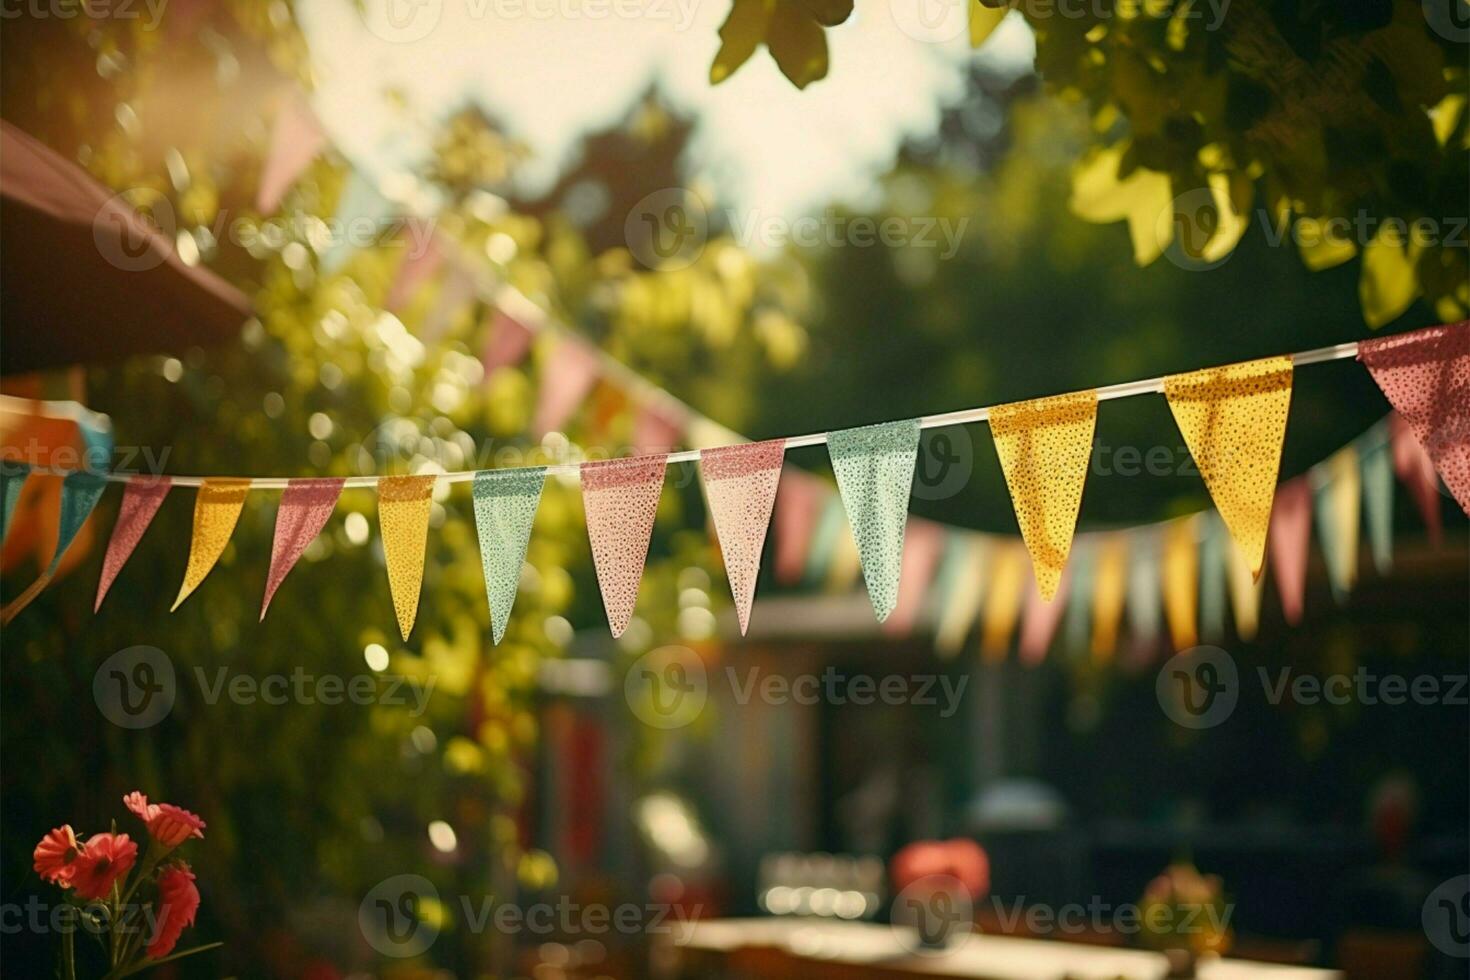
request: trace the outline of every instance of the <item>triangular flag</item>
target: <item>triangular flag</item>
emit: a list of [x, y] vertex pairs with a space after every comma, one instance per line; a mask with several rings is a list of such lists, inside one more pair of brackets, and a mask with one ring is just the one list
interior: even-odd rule
[[1026, 584], [1026, 559], [1024, 547], [1013, 540], [997, 542], [991, 551], [991, 563], [984, 602], [981, 632], [981, 650], [984, 661], [990, 663], [1003, 661], [1020, 610]]
[[1071, 572], [1070, 568], [1063, 575], [1053, 599], [1049, 601], [1042, 597], [1034, 575], [1029, 576], [1023, 607], [1018, 645], [1018, 656], [1021, 662], [1031, 666], [1039, 663], [1045, 658], [1067, 605]]
[[581, 470], [582, 488], [587, 525], [598, 581], [612, 634], [616, 638], [622, 635], [633, 614], [660, 498], [667, 464], [666, 455], [616, 459], [582, 464]]
[[550, 432], [561, 428], [586, 398], [599, 374], [601, 365], [595, 349], [576, 337], [563, 337], [556, 341], [541, 372], [537, 404], [533, 421], [532, 434], [538, 440]]
[[1254, 575], [1259, 575], [1264, 563], [1265, 546], [1285, 434], [1292, 387], [1292, 360], [1288, 357], [1275, 357], [1165, 377], [1163, 393], [1213, 500], [1232, 536], [1238, 541]]
[[1329, 582], [1334, 598], [1339, 604], [1344, 603], [1356, 582], [1359, 553], [1359, 527], [1361, 516], [1361, 482], [1356, 448], [1349, 445], [1313, 469], [1310, 474], [1316, 496], [1315, 505], [1318, 533], [1321, 540]]
[[1090, 649], [1095, 662], [1103, 663], [1112, 660], [1117, 647], [1121, 621], [1126, 601], [1129, 566], [1129, 542], [1127, 534], [1115, 533], [1105, 537], [1100, 544], [1093, 578], [1092, 617], [1093, 623]]
[[840, 495], [829, 493], [809, 542], [802, 581], [806, 587], [818, 587], [827, 583], [842, 539], [846, 518]]
[[1312, 493], [1309, 481], [1303, 476], [1281, 484], [1276, 497], [1270, 528], [1271, 561], [1285, 620], [1291, 626], [1300, 622], [1303, 612], [1311, 526]]
[[984, 600], [990, 540], [979, 535], [954, 535], [945, 564], [954, 566], [952, 571], [940, 573], [951, 578], [945, 593], [945, 601], [940, 605], [935, 634], [935, 645], [940, 654], [947, 657], [958, 652], [978, 615]]
[[1218, 643], [1223, 640], [1225, 632], [1227, 597], [1227, 553], [1232, 540], [1218, 512], [1210, 511], [1201, 515], [1202, 527], [1199, 554], [1199, 626], [1201, 638], [1207, 643]]
[[107, 483], [105, 476], [85, 471], [75, 471], [68, 474], [62, 482], [56, 547], [48, 564], [40, 576], [0, 611], [0, 623], [8, 623], [40, 594], [51, 580], [64, 554], [95, 507]]
[[184, 579], [171, 611], [175, 610], [204, 580], [226, 548], [243, 507], [251, 482], [245, 479], [206, 479], [198, 490], [195, 503], [190, 551]]
[[639, 408], [635, 417], [632, 445], [635, 455], [671, 452], [680, 444], [686, 422], [680, 405], [671, 402], [663, 404], [646, 404]]
[[1172, 521], [1164, 529], [1162, 543], [1162, 581], [1164, 609], [1171, 639], [1177, 653], [1199, 644], [1196, 622], [1198, 587], [1198, 516]]
[[774, 520], [776, 531], [774, 566], [777, 581], [789, 585], [799, 582], [804, 571], [813, 532], [821, 510], [824, 488], [821, 480], [800, 469], [788, 466], [783, 469], [775, 507]]
[[1392, 570], [1394, 479], [1387, 423], [1383, 422], [1375, 426], [1359, 442], [1359, 454], [1364, 511], [1374, 566], [1379, 575], [1386, 575]]
[[858, 551], [871, 602], [879, 623], [884, 621], [897, 605], [908, 502], [911, 492], [920, 431], [919, 419], [912, 419], [827, 433], [828, 449], [847, 516]]
[[945, 545], [945, 534], [939, 525], [922, 519], [910, 519], [906, 533], [899, 589], [899, 601], [892, 614], [883, 624], [883, 630], [890, 635], [907, 635], [913, 631]]
[[105, 554], [94, 605], [94, 612], [98, 610], [105, 596], [156, 514], [172, 485], [171, 479], [166, 476], [135, 476], [126, 483], [118, 515]]
[[849, 591], [862, 573], [861, 555], [852, 534], [844, 533], [846, 520], [840, 500], [837, 495], [833, 495], [834, 508], [837, 512], [836, 532], [831, 539], [831, 546], [825, 562], [825, 572], [819, 584], [829, 594]]
[[316, 116], [302, 97], [289, 98], [280, 108], [273, 121], [270, 141], [257, 192], [256, 208], [264, 215], [272, 215], [292, 184], [326, 145], [326, 136]]
[[491, 320], [481, 358], [486, 380], [497, 370], [519, 364], [529, 352], [533, 335], [532, 331], [515, 318], [497, 309], [491, 312]]
[[1410, 333], [1359, 342], [1359, 356], [1392, 405], [1406, 421], [1463, 510], [1470, 516], [1470, 320], [1455, 325], [1435, 327]]
[[1238, 637], [1245, 641], [1253, 640], [1257, 634], [1261, 597], [1264, 590], [1264, 577], [1255, 577], [1237, 543], [1232, 539], [1227, 539], [1227, 584]]
[[700, 469], [710, 510], [720, 545], [742, 636], [746, 634], [762, 554], [780, 480], [785, 442], [777, 440], [705, 450], [700, 452]]
[[8, 532], [8, 527], [21, 491], [31, 471], [31, 467], [27, 464], [6, 460], [0, 462], [0, 541], [3, 541]]
[[1407, 488], [1426, 525], [1432, 546], [1439, 547], [1442, 537], [1442, 519], [1439, 480], [1432, 461], [1415, 436], [1409, 426], [1398, 413], [1394, 411], [1389, 418], [1390, 439], [1395, 473]]
[[990, 426], [1023, 537], [1032, 559], [1040, 595], [1048, 601], [1054, 598], [1070, 550], [1091, 455], [1097, 408], [1096, 391], [1085, 391], [999, 406], [990, 410]]
[[492, 640], [496, 645], [503, 639], [520, 581], [530, 536], [545, 480], [546, 467], [529, 467], [520, 469], [483, 471], [476, 474], [472, 486], [473, 503], [492, 626]]
[[1091, 629], [1091, 616], [1096, 553], [1096, 538], [1091, 534], [1079, 539], [1072, 550], [1071, 560], [1063, 573], [1063, 581], [1069, 580], [1065, 597], [1059, 594], [1054, 601], [1064, 607], [1064, 648], [1071, 658], [1075, 658], [1087, 650]]
[[436, 475], [386, 476], [378, 481], [378, 505], [380, 529], [391, 596], [402, 638], [406, 641], [415, 623], [424, 570], [428, 526]]
[[443, 265], [446, 255], [433, 225], [423, 222], [411, 221], [404, 227], [403, 246], [407, 253], [399, 265], [384, 301], [384, 309], [396, 313], [411, 300], [421, 286], [432, 278]]
[[[353, 167], [349, 172], [345, 183], [338, 197], [331, 224], [335, 228], [343, 229], [381, 226], [387, 217], [395, 211], [395, 207], [379, 190], [374, 180]], [[323, 274], [333, 274], [340, 270], [353, 253], [356, 236], [338, 233], [320, 253], [319, 265]]]
[[274, 530], [271, 562], [260, 614], [262, 621], [277, 589], [312, 541], [317, 537], [335, 508], [345, 482], [344, 478], [291, 479], [281, 496]]
[[1153, 659], [1157, 649], [1162, 612], [1161, 601], [1161, 538], [1157, 528], [1147, 528], [1130, 533], [1127, 611], [1130, 631], [1132, 654], [1128, 661], [1133, 664], [1142, 665]]

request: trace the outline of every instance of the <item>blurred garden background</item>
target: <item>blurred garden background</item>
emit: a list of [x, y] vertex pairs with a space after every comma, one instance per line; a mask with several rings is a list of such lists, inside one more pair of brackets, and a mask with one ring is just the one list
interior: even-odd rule
[[[1218, 13], [1185, 5], [959, 6], [957, 29], [938, 29], [901, 4], [766, 0], [699, 5], [690, 26], [487, 13], [447, 2], [423, 38], [372, 2], [167, 2], [158, 7], [59, 3], [7, 13], [0, 31], [0, 113], [148, 216], [188, 267], [209, 268], [246, 295], [254, 312], [229, 339], [97, 359], [88, 338], [109, 333], [106, 305], [85, 325], [7, 319], [0, 341], [57, 335], [57, 368], [4, 377], [5, 395], [78, 402], [111, 418], [116, 464], [177, 474], [298, 476], [441, 472], [629, 454], [661, 420], [678, 448], [807, 433], [999, 403], [1464, 320], [1470, 300], [1466, 7], [1411, 0], [1237, 0]], [[36, 839], [63, 821], [102, 830], [132, 788], [188, 806], [209, 822], [191, 856], [203, 898], [195, 936], [225, 944], [160, 976], [651, 976], [681, 969], [657, 934], [473, 928], [462, 902], [661, 906], [703, 918], [767, 915], [773, 876], [817, 873], [774, 855], [843, 854], [886, 861], [913, 840], [969, 836], [989, 852], [991, 893], [1032, 903], [1131, 902], [1174, 859], [1222, 877], [1236, 955], [1386, 977], [1463, 976], [1418, 919], [1426, 896], [1470, 862], [1470, 719], [1462, 696], [1423, 704], [1273, 702], [1257, 673], [1465, 678], [1470, 567], [1465, 519], [1448, 492], [1433, 501], [1443, 533], [1431, 534], [1411, 494], [1396, 494], [1392, 569], [1353, 549], [1356, 585], [1342, 594], [1314, 542], [1302, 619], [1288, 623], [1268, 570], [1257, 629], [1201, 637], [1229, 651], [1245, 683], [1228, 723], [1191, 731], [1160, 710], [1155, 683], [1171, 637], [1125, 629], [1099, 649], [1085, 605], [1068, 605], [1041, 658], [982, 651], [978, 627], [952, 651], [935, 645], [936, 598], [902, 631], [877, 627], [842, 527], [779, 575], [781, 502], [748, 638], [740, 637], [694, 464], [671, 464], [632, 626], [615, 641], [606, 628], [576, 479], [547, 481], [507, 636], [493, 646], [468, 487], [437, 488], [416, 629], [398, 637], [371, 490], [351, 489], [258, 623], [276, 507], [271, 493], [252, 493], [219, 565], [187, 604], [167, 610], [188, 553], [193, 494], [173, 491], [97, 614], [91, 607], [118, 493], [106, 493], [49, 590], [4, 628], [0, 694], [4, 756], [0, 902], [15, 909], [46, 890], [30, 868]], [[722, 683], [690, 724], [659, 728], [626, 692], [631, 665], [669, 645], [691, 651], [709, 671], [969, 678], [953, 715], [920, 705], [739, 704]], [[1212, 506], [1162, 398], [1105, 403], [1079, 530], [1146, 526]], [[1017, 525], [988, 431], [975, 426], [925, 432], [911, 514], [952, 530], [1014, 536]], [[1382, 422], [1389, 407], [1361, 365], [1346, 361], [1298, 370], [1280, 475], [1296, 478]], [[213, 703], [193, 677], [379, 674], [433, 687], [423, 704]], [[140, 644], [164, 651], [180, 679], [172, 711], [152, 727], [130, 731], [95, 709], [98, 664]], [[414, 956], [387, 955], [359, 925], [364, 896], [395, 875], [428, 879], [440, 900], [415, 909], [437, 938]], [[4, 599], [14, 599], [49, 557], [56, 482], [33, 476], [3, 550]], [[628, 369], [594, 373], [549, 434], [536, 431], [568, 335]], [[530, 331], [521, 356], [491, 356], [510, 310], [491, 301], [507, 287], [561, 327]], [[3, 962], [13, 976], [52, 976], [55, 935], [5, 928]], [[665, 255], [639, 232], [649, 200], [702, 218], [693, 243]], [[309, 150], [268, 209], [259, 191], [281, 159], [282, 131]], [[786, 467], [814, 475], [835, 501], [825, 449], [792, 449]], [[661, 387], [701, 417], [657, 418], [645, 396]], [[807, 216], [824, 230], [813, 242], [759, 230]], [[6, 420], [6, 456], [37, 446], [25, 422]], [[353, 215], [368, 220], [369, 237], [346, 242], [332, 230]], [[1144, 470], [1118, 461], [1161, 446], [1168, 462]], [[853, 231], [892, 220], [906, 232], [893, 241]], [[564, 131], [549, 143], [539, 100]]]

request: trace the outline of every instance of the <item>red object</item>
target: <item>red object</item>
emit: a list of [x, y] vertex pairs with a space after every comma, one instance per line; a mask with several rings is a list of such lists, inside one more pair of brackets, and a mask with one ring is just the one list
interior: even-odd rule
[[43, 837], [33, 852], [33, 868], [43, 880], [69, 888], [77, 870], [76, 859], [80, 853], [81, 848], [70, 825], [64, 825], [51, 831]]
[[184, 928], [194, 923], [201, 898], [195, 884], [195, 876], [186, 863], [178, 862], [165, 868], [159, 877], [158, 919], [154, 936], [147, 947], [148, 956], [155, 959], [168, 955], [175, 947]]
[[906, 846], [895, 855], [890, 866], [890, 876], [895, 891], [901, 891], [914, 883], [931, 876], [944, 876], [954, 879], [965, 889], [972, 901], [985, 895], [989, 889], [989, 867], [987, 854], [976, 842], [961, 837], [944, 841], [920, 841]]
[[[174, 228], [159, 228], [142, 218], [124, 198], [104, 187], [79, 167], [20, 130], [0, 120], [0, 275], [6, 286], [0, 293], [0, 322], [5, 323], [5, 343], [0, 348], [0, 374], [9, 375], [79, 363], [100, 363], [142, 353], [175, 351], [232, 340], [252, 311], [245, 295], [208, 270], [186, 265], [174, 250]], [[160, 225], [169, 225], [168, 214], [161, 214]]]
[[125, 806], [146, 823], [150, 835], [160, 844], [169, 848], [175, 847], [192, 837], [202, 839], [206, 823], [194, 813], [172, 804], [150, 804], [143, 793], [135, 791], [122, 798]]
[[87, 901], [98, 900], [107, 896], [118, 879], [125, 877], [136, 861], [138, 848], [127, 834], [101, 833], [89, 838], [74, 863], [76, 868], [72, 883], [79, 898]]

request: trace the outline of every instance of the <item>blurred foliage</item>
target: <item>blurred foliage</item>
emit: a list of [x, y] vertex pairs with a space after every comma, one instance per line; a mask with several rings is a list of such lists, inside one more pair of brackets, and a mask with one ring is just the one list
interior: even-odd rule
[[[1090, 222], [1127, 221], [1135, 262], [1148, 266], [1168, 250], [1205, 268], [1226, 258], [1253, 222], [1294, 244], [1310, 269], [1330, 268], [1362, 253], [1358, 290], [1364, 319], [1372, 328], [1391, 322], [1423, 295], [1444, 322], [1462, 319], [1470, 307], [1470, 181], [1470, 131], [1467, 126], [1466, 0], [1353, 0], [1344, 4], [1306, 0], [1102, 0], [1090, 4], [1043, 0], [971, 0], [971, 41], [980, 46], [1013, 8], [1036, 36], [1036, 67], [1050, 92], [1087, 105], [1089, 126], [1073, 180], [1072, 211]], [[764, 41], [787, 77], [800, 88], [825, 75], [828, 61], [824, 28], [845, 20], [852, 7], [783, 0], [734, 0], [710, 74], [714, 83], [727, 78]]]
[[[398, 642], [370, 490], [352, 490], [256, 626], [276, 507], [273, 493], [252, 493], [229, 547], [201, 590], [170, 617], [163, 596], [183, 569], [194, 494], [173, 492], [98, 616], [83, 619], [100, 552], [5, 631], [4, 744], [49, 762], [20, 788], [14, 767], [7, 777], [6, 897], [37, 886], [27, 867], [31, 839], [67, 816], [90, 828], [135, 786], [194, 808], [210, 822], [197, 864], [203, 900], [199, 936], [225, 938], [218, 974], [301, 976], [319, 962], [360, 969], [375, 960], [356, 925], [358, 899], [393, 873], [429, 873], [444, 896], [508, 896], [555, 881], [556, 868], [534, 839], [531, 776], [538, 764], [537, 676], [542, 659], [560, 656], [581, 627], [606, 635], [575, 479], [547, 481], [514, 614], [505, 641], [493, 648], [468, 485], [440, 485], [433, 509], [419, 619], [409, 643]], [[166, 17], [159, 32], [122, 20], [29, 18], [7, 25], [2, 44], [6, 115], [156, 214], [181, 248], [242, 286], [257, 310], [237, 346], [89, 370], [88, 403], [116, 418], [118, 444], [165, 450], [168, 473], [306, 476], [455, 470], [626, 453], [637, 409], [617, 387], [601, 382], [565, 432], [534, 445], [526, 434], [552, 337], [540, 337], [526, 362], [486, 375], [481, 360], [492, 312], [463, 290], [461, 267], [502, 279], [636, 367], [680, 380], [737, 425], [750, 413], [747, 379], [799, 350], [800, 269], [772, 270], [717, 236], [688, 267], [660, 272], [638, 266], [624, 249], [589, 249], [583, 232], [559, 213], [522, 214], [504, 196], [524, 152], [474, 105], [446, 117], [421, 175], [395, 174], [382, 182], [398, 201], [429, 202], [438, 236], [456, 257], [390, 313], [386, 297], [422, 228], [393, 219], [361, 247], [338, 249], [331, 223], [352, 187], [351, 164], [330, 148], [299, 180], [275, 216], [258, 214], [253, 204], [273, 115], [312, 71], [288, 5], [241, 3]], [[656, 641], [703, 642], [727, 593], [690, 467], [671, 467], [634, 625], [599, 655], [632, 659]], [[158, 643], [176, 666], [179, 697], [169, 718], [148, 731], [128, 732], [72, 705], [92, 700], [92, 672], [115, 650]], [[240, 704], [207, 696], [220, 677], [294, 675], [381, 675], [376, 704]], [[465, 976], [505, 963], [505, 936], [453, 934], [452, 918], [429, 956]], [[455, 828], [457, 845], [441, 852], [425, 831], [437, 819]], [[635, 155], [619, 194], [648, 194]], [[627, 129], [632, 145], [661, 130], [644, 115]], [[435, 686], [423, 707], [393, 677]], [[650, 747], [632, 758], [653, 779], [662, 757]], [[109, 493], [96, 518], [110, 528], [118, 500]]]

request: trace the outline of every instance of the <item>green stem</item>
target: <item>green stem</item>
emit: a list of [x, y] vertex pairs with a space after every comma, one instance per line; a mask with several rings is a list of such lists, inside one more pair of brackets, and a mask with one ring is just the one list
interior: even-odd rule
[[145, 958], [132, 965], [109, 971], [101, 980], [118, 980], [146, 969], [223, 946], [223, 942], [214, 942], [172, 954], [155, 960]]
[[64, 931], [62, 943], [63, 980], [76, 980], [75, 967], [74, 940], [75, 929]]

